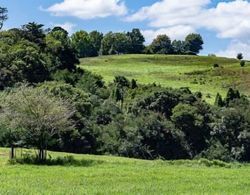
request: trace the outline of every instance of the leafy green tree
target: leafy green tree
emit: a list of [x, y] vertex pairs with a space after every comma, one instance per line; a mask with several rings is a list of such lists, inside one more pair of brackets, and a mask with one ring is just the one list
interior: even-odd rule
[[34, 22], [32, 22], [22, 26], [23, 35], [25, 38], [31, 42], [33, 42], [43, 49], [45, 46], [45, 33], [43, 29], [44, 24], [38, 24]]
[[185, 41], [175, 40], [172, 42], [173, 52], [175, 54], [184, 54], [186, 53], [186, 49], [187, 49], [186, 43]]
[[116, 76], [114, 80], [114, 83], [118, 85], [120, 88], [125, 87], [129, 87], [130, 86], [130, 82], [129, 81], [126, 77], [122, 76]]
[[231, 88], [229, 88], [229, 89], [226, 96], [225, 100], [226, 106], [229, 106], [230, 102], [231, 102], [236, 99], [239, 99], [240, 98], [240, 94], [238, 90], [235, 90]]
[[136, 89], [138, 87], [137, 82], [135, 79], [132, 79], [131, 82], [131, 87], [132, 89]]
[[108, 32], [104, 37], [102, 41], [101, 52], [102, 55], [104, 55], [121, 54], [128, 53], [129, 47], [131, 43], [130, 39], [127, 37], [125, 33], [116, 33]]
[[158, 35], [153, 41], [150, 46], [153, 52], [153, 53], [160, 54], [168, 54], [172, 53], [172, 46], [170, 38], [166, 35]]
[[144, 53], [143, 52], [143, 51], [145, 47], [144, 45], [145, 39], [141, 33], [139, 29], [135, 28], [136, 29], [132, 29], [132, 31], [127, 33], [127, 35], [130, 39], [131, 43], [129, 51], [129, 53], [138, 54]]
[[3, 124], [9, 129], [18, 130], [19, 128], [22, 132], [21, 140], [26, 143], [27, 146], [31, 146], [35, 147], [39, 150], [38, 159], [42, 161], [46, 160], [46, 151], [54, 136], [60, 134], [64, 131], [66, 131], [73, 127], [73, 123], [70, 119], [74, 112], [74, 110], [71, 105], [61, 99], [56, 98], [49, 94], [45, 91], [30, 87], [25, 86], [21, 86], [21, 87], [14, 89], [9, 93], [5, 95], [2, 104], [0, 116], [2, 124]]
[[243, 67], [245, 66], [246, 62], [243, 60], [240, 61], [240, 66]]
[[103, 38], [103, 34], [97, 31], [93, 31], [89, 33], [89, 36], [91, 44], [93, 48], [93, 49], [90, 56], [98, 56], [101, 48], [101, 43]]
[[78, 59], [76, 50], [72, 47], [67, 31], [66, 31], [60, 27], [56, 27], [50, 31], [46, 36], [46, 43], [47, 47], [46, 49], [48, 53], [51, 62], [51, 66], [49, 67], [50, 71], [50, 72], [54, 72], [58, 70], [62, 70], [66, 69], [70, 71], [75, 71], [76, 69], [76, 64], [79, 64], [79, 59]]
[[59, 82], [47, 82], [40, 85], [39, 88], [43, 90], [47, 91], [57, 98], [62, 99], [68, 102], [75, 108], [75, 112], [73, 114], [70, 119], [74, 124], [74, 129], [69, 129], [69, 131], [65, 131], [61, 133], [60, 137], [57, 136], [58, 141], [53, 143], [55, 144], [49, 148], [57, 150], [61, 150], [69, 152], [80, 153], [95, 153], [95, 136], [93, 132], [92, 127], [95, 123], [95, 119], [92, 119], [94, 110], [96, 105], [100, 106], [98, 101], [97, 105], [93, 99], [98, 97], [95, 96], [93, 97], [88, 93], [80, 88], [76, 88], [68, 84], [63, 83]]
[[91, 50], [93, 50], [89, 35], [86, 31], [82, 31], [82, 30], [75, 33], [71, 36], [72, 44], [72, 45], [76, 50], [78, 54], [79, 57], [81, 58], [90, 56]]
[[224, 106], [224, 102], [221, 95], [218, 93], [217, 93], [215, 101], [215, 105], [219, 107], [223, 107]]
[[8, 14], [7, 16], [8, 11], [7, 8], [0, 7], [0, 31], [2, 29], [4, 21], [5, 22], [8, 18]]
[[188, 147], [190, 152], [190, 156], [193, 157], [200, 153], [203, 149], [204, 150], [207, 146], [206, 140], [209, 139], [210, 133], [210, 129], [208, 125], [209, 121], [209, 117], [206, 116], [209, 112], [206, 107], [202, 104], [199, 105], [199, 107], [194, 106], [187, 104], [179, 103], [173, 110], [173, 114], [171, 118], [177, 128], [181, 130], [185, 135], [185, 139], [186, 139], [189, 145]]
[[203, 49], [202, 45], [204, 44], [203, 40], [200, 34], [189, 34], [185, 39], [186, 44], [187, 48], [187, 53], [192, 54], [197, 54]]
[[238, 53], [237, 56], [237, 57], [238, 60], [242, 60], [243, 58], [243, 54], [242, 53]]
[[0, 85], [1, 89], [12, 86], [18, 82], [25, 82], [25, 81], [33, 83], [43, 82], [45, 80], [49, 78], [49, 72], [47, 66], [47, 57], [45, 53], [41, 52], [40, 47], [36, 44], [25, 39], [23, 39], [19, 33], [21, 31], [17, 31], [10, 30], [0, 34], [3, 35], [0, 41], [0, 47], [1, 51], [3, 51], [0, 55]]
[[244, 113], [244, 110], [239, 109], [235, 108], [227, 108], [229, 109], [224, 109], [219, 112], [217, 116], [217, 120], [213, 123], [213, 131], [210, 133], [212, 134], [214, 138], [218, 139], [228, 152], [229, 156], [231, 159], [244, 161], [249, 160], [250, 149], [249, 145], [250, 141], [250, 122], [249, 120]]

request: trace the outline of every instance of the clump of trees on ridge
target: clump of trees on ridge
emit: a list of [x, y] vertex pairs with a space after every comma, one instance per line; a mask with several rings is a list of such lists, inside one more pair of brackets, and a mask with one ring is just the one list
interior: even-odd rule
[[[113, 82], [106, 84], [99, 75], [77, 68], [80, 56], [96, 55], [99, 50], [108, 54], [124, 52], [138, 53], [145, 51], [144, 40], [139, 31], [135, 29], [129, 33], [109, 33], [105, 36], [95, 31], [89, 34], [83, 31], [74, 34], [70, 37], [64, 29], [56, 27], [49, 31], [45, 31], [42, 24], [30, 23], [19, 29], [12, 29], [0, 32], [0, 84], [1, 88], [0, 97], [0, 146], [12, 147], [11, 157], [14, 158], [14, 147], [36, 148], [38, 150], [37, 157], [40, 161], [46, 160], [48, 150], [95, 154], [107, 154], [146, 159], [190, 159], [202, 157], [210, 159], [218, 159], [226, 161], [250, 161], [250, 100], [236, 89], [229, 88], [226, 98], [218, 94], [214, 105], [207, 104], [202, 98], [202, 93], [193, 93], [187, 88], [174, 89], [162, 87], [154, 84], [148, 85], [140, 85], [135, 79], [129, 80], [122, 76], [115, 77]], [[171, 44], [170, 39], [164, 35], [158, 36], [148, 48], [155, 53], [166, 53], [175, 51], [179, 53], [197, 53], [203, 44], [200, 35], [187, 35], [185, 42], [175, 41]], [[89, 46], [82, 46], [82, 42], [89, 41]], [[126, 51], [123, 43], [128, 44]], [[128, 43], [127, 39], [134, 40]], [[116, 39], [121, 41], [115, 43]]]

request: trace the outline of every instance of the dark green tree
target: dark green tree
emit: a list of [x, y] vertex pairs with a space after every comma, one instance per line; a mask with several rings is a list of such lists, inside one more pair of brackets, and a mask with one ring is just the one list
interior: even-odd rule
[[185, 54], [187, 49], [186, 43], [185, 41], [175, 40], [172, 42], [173, 52], [175, 54]]
[[224, 102], [221, 95], [218, 93], [217, 93], [215, 101], [215, 106], [222, 107], [224, 106]]
[[240, 98], [240, 94], [238, 90], [235, 90], [231, 88], [229, 88], [229, 89], [226, 96], [225, 101], [226, 105], [229, 106], [230, 102], [231, 102], [236, 99], [239, 99]]
[[44, 49], [45, 45], [45, 33], [43, 29], [44, 24], [40, 24], [33, 22], [32, 22], [25, 25], [24, 24], [22, 28], [23, 32], [23, 36], [28, 40], [35, 43], [36, 44], [43, 49]]
[[0, 7], [0, 31], [2, 29], [4, 21], [5, 22], [8, 18], [8, 14], [7, 16], [8, 12], [7, 8]]
[[56, 27], [50, 31], [46, 36], [46, 43], [47, 47], [46, 49], [50, 57], [51, 63], [50, 72], [55, 72], [58, 70], [62, 70], [66, 69], [70, 71], [75, 71], [76, 69], [76, 64], [79, 64], [79, 59], [78, 59], [76, 50], [72, 47], [67, 31], [66, 31], [60, 27]]
[[187, 49], [187, 53], [192, 54], [197, 54], [203, 49], [202, 45], [204, 44], [203, 40], [200, 34], [189, 34], [185, 39]]
[[129, 50], [129, 53], [138, 54], [142, 53], [145, 47], [144, 45], [145, 39], [143, 35], [141, 33], [139, 29], [136, 28], [134, 29], [130, 32], [127, 33], [127, 35], [130, 39], [131, 43]]
[[153, 53], [160, 54], [168, 54], [172, 53], [172, 46], [170, 38], [166, 35], [158, 35], [153, 41], [150, 46], [153, 52]]
[[101, 48], [101, 43], [103, 38], [103, 34], [97, 31], [93, 31], [89, 33], [90, 42], [92, 46], [93, 49], [90, 55], [91, 56], [98, 56]]
[[72, 44], [73, 48], [77, 51], [79, 57], [81, 58], [91, 56], [91, 53], [93, 49], [93, 47], [90, 40], [89, 34], [85, 31], [82, 31], [82, 30], [75, 33], [71, 36]]
[[238, 53], [237, 56], [237, 57], [238, 60], [242, 60], [243, 58], [243, 54], [242, 53]]

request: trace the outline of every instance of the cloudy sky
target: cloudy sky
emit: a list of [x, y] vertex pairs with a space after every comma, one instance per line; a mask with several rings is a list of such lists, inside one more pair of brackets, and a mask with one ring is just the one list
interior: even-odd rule
[[45, 24], [46, 27], [61, 26], [71, 33], [81, 29], [89, 31], [94, 30], [98, 30], [103, 32], [114, 31], [128, 31], [135, 27], [141, 29], [146, 39], [149, 44], [157, 34], [167, 34], [173, 39], [184, 39], [187, 34], [194, 32], [202, 34], [205, 42], [204, 49], [201, 53], [205, 55], [211, 53], [223, 56], [235, 57], [237, 53], [242, 52], [246, 58], [250, 59], [250, 1], [244, 0], [0, 0], [0, 6], [9, 8], [9, 19], [5, 25], [6, 29], [19, 26], [32, 21]]

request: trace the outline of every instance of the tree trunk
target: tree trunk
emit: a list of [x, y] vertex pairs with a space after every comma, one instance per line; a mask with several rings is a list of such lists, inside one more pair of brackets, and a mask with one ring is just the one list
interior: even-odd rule
[[10, 158], [12, 161], [15, 157], [15, 149], [13, 145], [11, 145]]
[[41, 162], [46, 160], [46, 155], [47, 157], [46, 150], [42, 148], [43, 149], [39, 149], [39, 155], [38, 156], [40, 162], [41, 160]]

